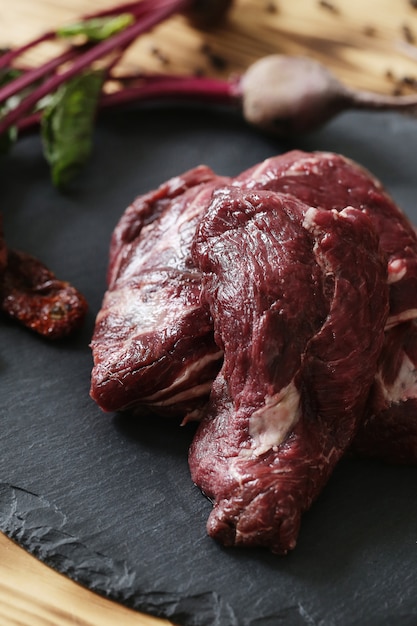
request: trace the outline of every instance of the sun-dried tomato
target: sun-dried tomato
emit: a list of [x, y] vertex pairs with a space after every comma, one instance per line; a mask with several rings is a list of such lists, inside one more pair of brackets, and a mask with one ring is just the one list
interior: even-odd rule
[[8, 249], [7, 254], [7, 265], [3, 273], [0, 294], [0, 308], [11, 317], [16, 319], [27, 327], [46, 337], [55, 339], [66, 336], [81, 326], [86, 314], [88, 306], [84, 296], [68, 282], [60, 280], [44, 265], [36, 258], [26, 253]]

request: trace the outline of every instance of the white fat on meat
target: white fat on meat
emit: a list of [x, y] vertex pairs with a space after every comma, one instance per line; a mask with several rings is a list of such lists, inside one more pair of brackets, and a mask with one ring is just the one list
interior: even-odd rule
[[[148, 402], [153, 404], [160, 405], [175, 403], [189, 397], [196, 397], [204, 393], [208, 393], [213, 385], [211, 380], [196, 386], [184, 390], [175, 395], [170, 395], [177, 389], [193, 377], [198, 372], [203, 370], [209, 363], [218, 361], [223, 355], [222, 351], [210, 353], [201, 358], [188, 364], [181, 372], [179, 376], [175, 379], [173, 383], [167, 387], [162, 388], [157, 392], [149, 396], [144, 397], [144, 402]], [[160, 398], [165, 398], [168, 394], [168, 401]]]
[[410, 321], [416, 319], [417, 319], [417, 309], [408, 309], [397, 315], [391, 316], [388, 317], [385, 327], [385, 330], [389, 330], [394, 327], [404, 322]]
[[406, 401], [408, 399], [417, 397], [417, 371], [416, 366], [406, 354], [403, 354], [403, 359], [397, 376], [393, 384], [388, 386], [381, 380], [380, 375], [377, 375], [380, 381], [380, 387], [383, 394], [388, 403], [398, 403]]
[[293, 381], [278, 393], [271, 396], [266, 396], [263, 406], [253, 412], [249, 420], [249, 429], [251, 448], [242, 448], [239, 453], [239, 457], [258, 457], [272, 449], [275, 450], [281, 445], [297, 423], [301, 416], [301, 399], [300, 394]]
[[392, 284], [399, 281], [406, 275], [407, 271], [407, 265], [404, 259], [393, 259], [388, 262], [388, 284]]

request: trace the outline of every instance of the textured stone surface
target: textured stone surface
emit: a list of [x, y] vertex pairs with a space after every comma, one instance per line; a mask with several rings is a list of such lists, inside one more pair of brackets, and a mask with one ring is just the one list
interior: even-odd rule
[[154, 418], [142, 422], [100, 412], [88, 395], [91, 366], [89, 343], [95, 315], [103, 297], [109, 237], [121, 212], [132, 198], [187, 168], [204, 162], [220, 173], [232, 175], [267, 157], [291, 148], [332, 150], [344, 153], [372, 170], [417, 223], [415, 171], [412, 155], [417, 139], [416, 122], [394, 116], [347, 115], [321, 132], [298, 140], [295, 145], [282, 145], [256, 134], [231, 116], [213, 113], [200, 116], [195, 110], [146, 109], [141, 113], [127, 113], [99, 125], [94, 158], [69, 195], [61, 196], [51, 188], [36, 136], [24, 139], [1, 165], [2, 203], [5, 235], [10, 244], [38, 256], [59, 276], [74, 283], [86, 296], [91, 307], [83, 330], [73, 339], [50, 344], [2, 318], [0, 325], [0, 376], [2, 393], [0, 459], [0, 528], [37, 556], [91, 588], [144, 611], [165, 616], [185, 626], [267, 626], [399, 624], [406, 626], [416, 623], [417, 525], [417, 468], [398, 468], [365, 461], [346, 460], [339, 466], [321, 497], [305, 517], [296, 552], [283, 559], [260, 550], [224, 550], [206, 536], [205, 521], [211, 506], [191, 483], [187, 463], [187, 452], [194, 428]]

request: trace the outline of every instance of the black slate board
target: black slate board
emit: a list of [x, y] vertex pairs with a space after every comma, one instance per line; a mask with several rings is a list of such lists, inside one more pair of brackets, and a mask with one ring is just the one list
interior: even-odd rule
[[163, 180], [204, 162], [219, 173], [232, 175], [269, 156], [296, 147], [308, 150], [333, 150], [359, 161], [381, 179], [392, 194], [417, 224], [417, 183], [415, 161], [417, 122], [394, 115], [346, 114], [316, 134], [286, 143], [263, 137], [231, 113], [220, 110], [151, 107], [102, 119], [97, 130], [94, 157], [69, 194], [61, 195], [51, 187], [37, 136], [25, 138], [0, 165], [2, 208], [8, 244], [38, 256], [62, 278], [70, 280], [86, 295], [91, 307], [85, 326], [74, 339], [50, 344], [4, 318], [0, 319], [1, 448], [0, 463], [0, 529], [44, 561], [101, 594], [151, 614], [167, 617], [184, 626], [317, 626], [416, 625], [417, 619], [417, 468], [390, 467], [363, 460], [347, 460], [340, 464], [321, 497], [305, 517], [296, 551], [281, 559], [262, 550], [223, 549], [205, 535], [205, 522], [211, 506], [189, 480], [187, 450], [194, 428], [153, 418], [136, 421], [126, 416], [104, 415], [88, 397], [91, 357], [88, 345], [105, 286], [108, 244], [111, 231], [125, 207], [135, 196], [159, 185]]

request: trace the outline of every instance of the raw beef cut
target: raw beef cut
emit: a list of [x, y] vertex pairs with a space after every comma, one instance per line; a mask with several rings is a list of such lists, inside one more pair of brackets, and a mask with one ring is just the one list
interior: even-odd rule
[[[213, 338], [210, 319], [199, 304], [200, 274], [193, 265], [190, 254], [194, 228], [205, 212], [213, 190], [227, 186], [290, 193], [310, 206], [341, 211], [350, 204], [367, 214], [380, 238], [380, 244], [387, 258], [390, 301], [390, 311], [387, 330], [417, 317], [417, 237], [410, 222], [371, 174], [347, 158], [331, 153], [292, 152], [269, 159], [251, 168], [232, 180], [217, 176], [209, 168], [199, 167], [169, 181], [157, 190], [139, 198], [128, 208], [116, 228], [111, 243], [109, 270], [109, 288], [98, 317], [92, 344], [94, 364], [90, 394], [104, 410], [143, 409], [195, 418], [207, 398], [212, 380], [220, 368], [222, 355]], [[374, 430], [380, 428], [382, 437], [389, 414], [390, 393], [386, 392], [383, 410], [380, 402], [369, 408]], [[417, 404], [417, 384], [407, 377], [407, 424], [417, 440], [417, 422], [409, 408], [413, 401]], [[388, 362], [397, 362], [404, 354], [403, 345], [391, 342], [384, 353]], [[401, 461], [417, 462], [417, 447], [409, 444], [407, 458], [402, 451]], [[392, 403], [393, 414], [400, 414], [402, 401], [397, 394]], [[389, 421], [390, 432], [394, 436], [396, 420], [392, 417]], [[375, 384], [380, 388], [385, 378], [379, 372]], [[363, 433], [360, 449], [365, 450], [366, 433]], [[398, 371], [399, 381], [407, 369], [405, 365]], [[399, 421], [399, 436], [403, 437], [404, 425]], [[386, 453], [392, 460], [394, 448]], [[385, 457], [384, 449], [380, 444], [379, 453]], [[204, 193], [200, 195], [200, 185], [206, 186]], [[173, 257], [166, 263], [167, 254]]]
[[374, 456], [390, 462], [417, 464], [417, 355], [415, 349], [415, 323], [405, 323], [417, 319], [417, 233], [408, 219], [387, 194], [379, 181], [368, 172], [345, 157], [331, 153], [307, 153], [293, 151], [281, 156], [271, 158], [243, 173], [236, 181], [249, 188], [274, 190], [293, 194], [311, 205], [340, 210], [349, 205], [361, 209], [370, 219], [380, 238], [380, 245], [387, 258], [390, 312], [386, 327], [387, 336], [367, 411], [367, 417], [359, 432], [355, 450], [367, 456]]
[[128, 208], [115, 229], [111, 243], [108, 277], [108, 289], [98, 316], [91, 344], [94, 360], [90, 394], [105, 411], [124, 410], [140, 411], [142, 405], [155, 412], [184, 415], [195, 410], [207, 400], [213, 379], [217, 372], [221, 351], [214, 341], [212, 322], [209, 314], [200, 305], [201, 275], [190, 259], [190, 247], [200, 215], [207, 207], [214, 188], [229, 182], [227, 178], [216, 176], [209, 168], [201, 166], [170, 180], [155, 191], [140, 197]]
[[383, 348], [380, 358], [380, 363], [370, 397], [364, 419], [354, 440], [353, 450], [363, 456], [379, 458], [392, 463], [413, 464], [417, 463], [417, 321], [413, 320], [396, 326], [387, 331]]
[[319, 494], [339, 458], [347, 451], [409, 464], [417, 462], [417, 276], [417, 238], [413, 226], [372, 175], [351, 161], [336, 154], [293, 152], [266, 160], [232, 179], [219, 176], [203, 165], [168, 181], [158, 189], [136, 199], [121, 218], [112, 236], [107, 289], [91, 341], [94, 361], [90, 394], [104, 410], [150, 411], [193, 419], [203, 418], [190, 451], [190, 468], [194, 480], [215, 504], [208, 523], [209, 533], [227, 545], [266, 545], [279, 554], [294, 547], [302, 514]]
[[347, 206], [352, 206], [361, 210], [369, 216], [379, 236], [381, 248], [387, 257], [388, 269], [388, 281], [390, 285], [390, 314], [387, 327], [417, 317], [417, 238], [415, 230], [405, 215], [387, 194], [378, 180], [363, 168], [342, 156], [332, 153], [306, 153], [299, 151], [292, 151], [283, 155], [271, 158], [241, 174], [234, 183], [250, 189], [265, 189], [293, 194], [308, 205], [328, 209], [341, 210]]
[[193, 260], [203, 273], [203, 297], [213, 318], [216, 341], [224, 351], [224, 363], [214, 382], [207, 410], [191, 446], [189, 461], [193, 480], [215, 504], [208, 522], [208, 533], [226, 545], [267, 546], [277, 553], [285, 553], [295, 546], [301, 516], [321, 491], [335, 465], [351, 443], [361, 417], [376, 370], [377, 362], [382, 346], [388, 310], [388, 295], [385, 258], [380, 254], [378, 237], [368, 217], [362, 211], [347, 207], [340, 212], [310, 208], [291, 196], [271, 192], [230, 189], [216, 195], [199, 227], [193, 244]]

